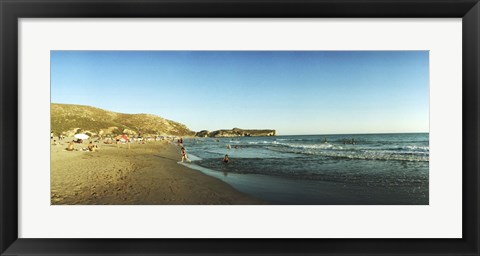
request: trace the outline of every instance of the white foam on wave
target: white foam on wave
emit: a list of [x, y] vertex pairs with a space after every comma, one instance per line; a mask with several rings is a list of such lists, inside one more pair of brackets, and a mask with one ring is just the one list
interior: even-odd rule
[[[248, 144], [256, 145], [261, 144], [270, 144], [273, 142], [265, 141], [260, 141], [256, 142], [250, 141], [252, 142], [248, 142]], [[275, 143], [274, 141], [273, 143]]]
[[370, 151], [352, 152], [330, 151], [332, 152], [320, 151], [308, 151], [304, 153], [315, 155], [318, 155], [330, 157], [343, 158], [349, 159], [370, 160], [392, 160], [399, 161], [422, 162], [428, 162], [429, 160], [428, 155], [410, 155], [399, 153], [390, 153], [383, 151]]
[[[291, 148], [304, 149], [333, 150], [361, 151], [364, 150], [372, 150], [373, 148], [360, 145], [344, 145], [342, 146], [328, 143], [314, 144], [308, 145], [302, 144], [288, 143], [284, 143], [275, 141], [271, 144], [283, 146]], [[379, 150], [403, 150], [408, 151], [404, 153], [429, 153], [429, 146], [412, 146], [397, 146], [393, 147], [379, 148]]]
[[428, 152], [429, 150], [429, 146], [404, 146], [400, 148], [403, 149], [415, 151], [423, 151]]
[[332, 145], [328, 146], [318, 145], [298, 145], [296, 146], [292, 146], [282, 147], [284, 149], [272, 147], [271, 150], [289, 153], [323, 156], [326, 157], [342, 158], [347, 159], [372, 160], [390, 160], [403, 161], [424, 162], [429, 161], [429, 157], [428, 152], [420, 151], [392, 151], [387, 149], [379, 150], [354, 147], [343, 147]]
[[199, 161], [203, 159], [193, 154], [189, 154], [188, 152], [187, 157], [192, 161]]
[[306, 139], [292, 139], [294, 138], [290, 139], [280, 138], [275, 140], [280, 141], [303, 141]]
[[331, 149], [340, 150], [345, 149], [341, 146], [335, 145], [329, 143], [313, 144], [309, 145], [301, 144], [283, 143], [274, 141], [273, 144], [278, 145], [294, 148], [305, 149]]

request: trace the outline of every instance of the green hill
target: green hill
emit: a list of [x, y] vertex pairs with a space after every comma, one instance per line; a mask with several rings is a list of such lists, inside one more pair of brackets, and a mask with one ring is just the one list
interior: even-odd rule
[[65, 104], [61, 104], [51, 103], [51, 130], [56, 134], [62, 134], [70, 136], [78, 132], [103, 135], [116, 135], [124, 133], [135, 135], [141, 134], [144, 135], [175, 135], [184, 136], [192, 135], [196, 134], [183, 124], [162, 118], [158, 116], [147, 114], [126, 114], [113, 112], [89, 106]]

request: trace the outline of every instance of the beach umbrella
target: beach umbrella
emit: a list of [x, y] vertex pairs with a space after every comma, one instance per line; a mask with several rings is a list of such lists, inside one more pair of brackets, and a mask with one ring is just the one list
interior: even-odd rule
[[89, 136], [85, 134], [75, 134], [74, 136], [75, 138], [84, 140], [89, 138]]

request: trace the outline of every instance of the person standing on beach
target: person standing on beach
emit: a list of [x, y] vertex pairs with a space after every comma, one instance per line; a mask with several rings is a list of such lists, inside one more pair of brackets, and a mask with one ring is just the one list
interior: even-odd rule
[[185, 158], [188, 162], [192, 162], [190, 161], [192, 160], [188, 159], [185, 148], [183, 146], [181, 149], [182, 158], [181, 160], [182, 164]]

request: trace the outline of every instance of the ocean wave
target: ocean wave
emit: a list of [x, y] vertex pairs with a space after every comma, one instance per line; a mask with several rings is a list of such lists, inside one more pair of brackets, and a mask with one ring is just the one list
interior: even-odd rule
[[252, 142], [248, 142], [248, 144], [254, 145], [265, 144], [269, 144], [273, 142], [269, 141], [260, 141], [254, 142], [250, 141]]
[[256, 174], [272, 176], [280, 176], [293, 179], [318, 180], [355, 184], [357, 185], [377, 187], [381, 186], [390, 187], [414, 186], [419, 187], [428, 182], [428, 163], [424, 163], [410, 164], [406, 166], [400, 162], [394, 163], [383, 162], [374, 164], [366, 162], [358, 162], [353, 165], [342, 163], [339, 166], [338, 161], [324, 162], [326, 161], [313, 161], [309, 158], [285, 161], [276, 159], [262, 159], [252, 158], [248, 159], [235, 159], [231, 164], [227, 166], [219, 161], [209, 159], [196, 163], [209, 169], [218, 171], [242, 174]]
[[187, 155], [190, 160], [193, 161], [199, 161], [204, 160], [196, 155], [188, 153]]
[[314, 139], [298, 138], [284, 138], [266, 139], [262, 138], [232, 139], [228, 140], [234, 145], [239, 145], [239, 150], [229, 151], [226, 145], [220, 147], [216, 144], [209, 145], [200, 149], [199, 155], [207, 157], [231, 153], [237, 158], [247, 158], [251, 157], [258, 158], [275, 158], [302, 157], [302, 155], [312, 156], [312, 155], [331, 158], [346, 159], [373, 160], [379, 160], [429, 162], [429, 147], [428, 142], [424, 143], [412, 140], [412, 142], [404, 141], [397, 142], [390, 140], [386, 143], [381, 143], [377, 141], [363, 141], [359, 140], [355, 145], [332, 141], [324, 143], [323, 137]]
[[305, 149], [328, 149], [341, 150], [345, 148], [341, 146], [328, 143], [316, 144], [294, 144], [286, 143], [274, 142], [271, 144], [277, 145], [294, 148]]
[[[346, 150], [350, 151], [371, 150], [376, 148], [370, 146], [354, 145], [342, 145], [342, 146], [334, 144], [329, 143], [313, 144], [301, 144], [283, 143], [275, 141], [271, 144], [293, 148], [306, 149], [319, 149], [326, 150], [324, 149], [335, 150]], [[415, 151], [422, 152], [429, 152], [429, 146], [420, 146], [408, 145], [406, 146], [393, 146], [375, 147], [379, 150], [399, 150], [417, 152]]]
[[371, 160], [400, 161], [423, 162], [429, 162], [429, 156], [428, 152], [417, 152], [405, 151], [405, 152], [381, 150], [314, 150], [319, 148], [312, 148], [305, 150], [305, 148], [276, 148], [272, 147], [270, 150], [283, 152], [286, 153], [292, 153], [299, 154], [320, 156], [333, 158], [346, 159]]
[[429, 146], [402, 146], [404, 147], [399, 147], [399, 149], [406, 150], [420, 151], [429, 152]]
[[299, 139], [287, 138], [289, 139], [285, 138], [279, 138], [274, 140], [279, 141], [308, 141], [308, 139]]
[[420, 162], [428, 162], [430, 157], [426, 156], [419, 156], [407, 154], [396, 154], [374, 153], [365, 153], [363, 154], [325, 154], [325, 156], [330, 156], [330, 157], [347, 159], [370, 160], [374, 160], [395, 161], [399, 161]]

